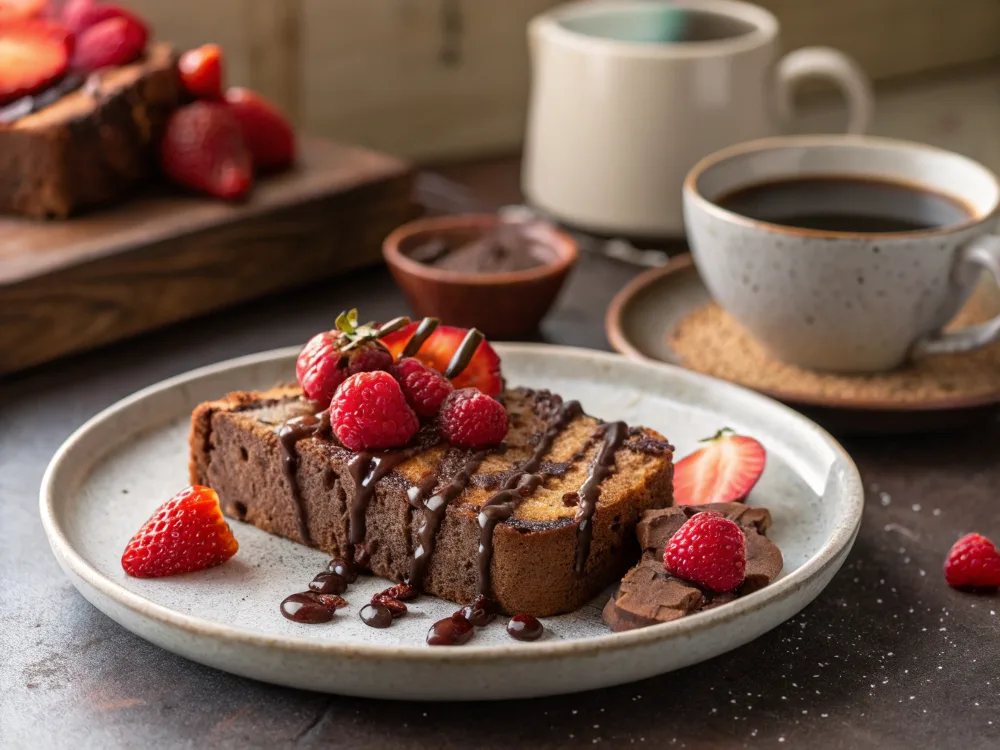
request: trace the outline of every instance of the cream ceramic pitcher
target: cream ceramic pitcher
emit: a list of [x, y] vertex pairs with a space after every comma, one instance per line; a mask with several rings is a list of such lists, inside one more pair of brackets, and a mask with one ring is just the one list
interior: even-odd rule
[[642, 237], [670, 237], [683, 235], [682, 186], [687, 171], [704, 156], [727, 145], [778, 133], [789, 118], [794, 87], [806, 77], [827, 77], [841, 88], [849, 107], [848, 132], [861, 133], [867, 128], [874, 104], [869, 81], [856, 62], [839, 51], [823, 47], [807, 47], [779, 57], [779, 21], [765, 8], [731, 0], [677, 0], [673, 2], [614, 0], [599, 0], [566, 4], [533, 19], [528, 27], [532, 80], [521, 185], [529, 203], [567, 224], [600, 233]]

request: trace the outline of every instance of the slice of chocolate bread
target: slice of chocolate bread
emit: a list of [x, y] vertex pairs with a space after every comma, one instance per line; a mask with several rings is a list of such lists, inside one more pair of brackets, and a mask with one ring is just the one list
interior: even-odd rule
[[316, 405], [302, 398], [296, 385], [255, 393], [234, 393], [219, 401], [202, 404], [194, 411], [191, 436], [191, 482], [211, 486], [219, 493], [225, 513], [272, 533], [319, 548], [336, 557], [352, 557], [376, 574], [397, 581], [408, 580], [429, 593], [460, 603], [470, 603], [480, 592], [495, 599], [505, 612], [544, 616], [576, 609], [618, 578], [640, 556], [634, 529], [643, 510], [669, 506], [672, 498], [672, 447], [655, 431], [599, 421], [582, 413], [578, 404], [541, 390], [511, 389], [502, 394], [511, 427], [504, 446], [480, 453], [444, 445], [434, 428], [424, 427], [407, 449], [375, 454], [350, 453], [330, 437], [328, 424], [312, 415]]
[[0, 126], [0, 213], [15, 213], [37, 218], [64, 217], [84, 208], [117, 201], [131, 195], [136, 186], [148, 180], [156, 170], [155, 148], [170, 113], [181, 104], [181, 91], [176, 69], [176, 56], [168, 44], [151, 45], [145, 58], [132, 64], [93, 73], [81, 87], [39, 110]]
[[[637, 538], [642, 551], [641, 561], [624, 576], [617, 592], [607, 603], [603, 612], [604, 620], [613, 631], [625, 631], [674, 620], [695, 612], [717, 606], [767, 586], [780, 572], [784, 564], [780, 550], [764, 536], [771, 523], [770, 511], [737, 503], [713, 503], [703, 505], [676, 507], [644, 512], [637, 526]], [[747, 563], [744, 582], [735, 593], [712, 593], [671, 575], [664, 568], [664, 551], [671, 538], [689, 518], [702, 511], [718, 512], [738, 524], [745, 534]]]

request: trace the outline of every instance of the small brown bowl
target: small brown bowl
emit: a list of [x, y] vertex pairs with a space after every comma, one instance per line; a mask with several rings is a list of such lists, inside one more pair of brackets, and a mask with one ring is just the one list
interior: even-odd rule
[[396, 282], [402, 289], [414, 313], [422, 317], [436, 317], [446, 324], [465, 328], [476, 327], [488, 337], [496, 339], [516, 338], [537, 329], [538, 324], [551, 306], [578, 256], [577, 244], [568, 234], [553, 227], [543, 226], [537, 229], [550, 236], [549, 246], [554, 259], [538, 267], [514, 272], [482, 273], [449, 270], [422, 263], [409, 257], [413, 250], [433, 239], [443, 239], [457, 245], [472, 240], [500, 224], [502, 219], [492, 214], [470, 214], [419, 219], [400, 226], [387, 237], [383, 244], [383, 254]]

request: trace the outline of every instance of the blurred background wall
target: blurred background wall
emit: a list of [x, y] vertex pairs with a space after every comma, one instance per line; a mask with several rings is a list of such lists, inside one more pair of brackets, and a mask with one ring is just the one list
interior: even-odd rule
[[[528, 82], [525, 24], [532, 16], [558, 3], [551, 0], [158, 0], [124, 0], [154, 22], [155, 34], [184, 48], [213, 40], [224, 46], [231, 83], [248, 83], [279, 102], [305, 130], [428, 161], [442, 161], [515, 151], [521, 141]], [[811, 44], [833, 45], [856, 57], [879, 85], [880, 103], [875, 132], [919, 139], [963, 151], [1000, 169], [1000, 0], [757, 0], [777, 14], [783, 26], [785, 49]], [[795, 130], [839, 129], [840, 108], [820, 91], [806, 94], [807, 113]]]

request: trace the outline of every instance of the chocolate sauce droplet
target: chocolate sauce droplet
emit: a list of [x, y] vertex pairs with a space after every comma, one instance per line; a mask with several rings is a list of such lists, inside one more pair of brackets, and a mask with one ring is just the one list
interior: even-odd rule
[[284, 617], [295, 622], [312, 624], [323, 623], [331, 620], [335, 610], [323, 604], [313, 592], [301, 592], [289, 596], [281, 602], [280, 609]]
[[387, 628], [392, 624], [393, 616], [389, 609], [385, 606], [381, 604], [376, 603], [374, 604], [369, 604], [362, 608], [359, 614], [361, 620], [367, 625], [374, 628]]
[[494, 620], [499, 612], [499, 607], [496, 602], [485, 596], [479, 595], [473, 603], [467, 605], [453, 615], [463, 617], [476, 627], [484, 627]]
[[534, 641], [541, 637], [544, 631], [544, 627], [538, 619], [530, 615], [523, 614], [516, 615], [509, 620], [506, 627], [508, 633], [513, 639], [524, 641]]
[[463, 645], [470, 640], [474, 632], [472, 622], [457, 613], [451, 617], [435, 622], [428, 633], [426, 641], [428, 645], [437, 646], [446, 646]]
[[332, 559], [327, 567], [327, 571], [339, 575], [348, 583], [352, 583], [356, 581], [358, 577], [358, 572], [354, 565], [346, 560], [338, 559]]
[[315, 593], [326, 594], [342, 594], [347, 589], [348, 583], [344, 577], [334, 572], [322, 572], [317, 574], [309, 585], [309, 589]]

